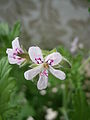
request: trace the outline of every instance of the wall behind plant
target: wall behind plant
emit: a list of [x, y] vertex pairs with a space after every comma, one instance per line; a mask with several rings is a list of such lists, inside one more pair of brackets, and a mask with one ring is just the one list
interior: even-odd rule
[[52, 48], [56, 46], [57, 45], [64, 44], [68, 49], [70, 46], [70, 44], [74, 37], [77, 36], [79, 37], [80, 42], [83, 42], [84, 46], [89, 49], [90, 42], [89, 38], [90, 28], [90, 16], [88, 10], [89, 4], [88, 0], [0, 0], [0, 22], [8, 22], [10, 25], [14, 24], [17, 20], [20, 20], [22, 24], [22, 32], [21, 36], [23, 39], [22, 43], [26, 45], [27, 49], [30, 45], [38, 45], [43, 48]]

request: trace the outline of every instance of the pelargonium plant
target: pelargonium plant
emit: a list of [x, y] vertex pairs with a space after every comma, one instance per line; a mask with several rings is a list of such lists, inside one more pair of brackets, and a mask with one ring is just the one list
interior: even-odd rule
[[28, 52], [20, 46], [19, 42], [19, 38], [17, 37], [18, 38], [14, 38], [16, 39], [12, 41], [12, 49], [10, 48], [8, 48], [6, 52], [8, 55], [8, 59], [10, 64], [16, 64], [20, 66], [21, 64], [29, 62], [32, 63], [31, 66], [28, 66], [32, 69], [27, 70], [24, 74], [25, 79], [27, 80], [31, 80], [36, 76], [39, 74], [39, 79], [37, 83], [37, 88], [40, 90], [42, 90], [46, 88], [48, 84], [48, 76], [49, 72], [57, 78], [61, 80], [65, 80], [66, 76], [66, 74], [62, 71], [60, 69], [55, 69], [56, 65], [57, 67], [57, 68], [59, 67], [62, 60], [68, 61], [60, 54], [60, 53], [56, 51], [56, 49], [50, 53], [51, 52], [46, 52], [46, 53], [43, 58], [43, 50], [42, 50], [37, 46], [33, 46], [29, 48]]
[[18, 38], [19, 40], [18, 36], [17, 38], [14, 38], [16, 39], [12, 41], [12, 49], [10, 48], [8, 48], [6, 52], [8, 55], [8, 59], [10, 64], [15, 64], [19, 65], [23, 62], [26, 61], [24, 60], [26, 59], [19, 56], [25, 52], [23, 50], [20, 46]]

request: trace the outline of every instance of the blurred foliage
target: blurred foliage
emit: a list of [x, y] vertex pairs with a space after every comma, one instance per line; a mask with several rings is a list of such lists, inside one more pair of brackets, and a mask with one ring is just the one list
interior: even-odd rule
[[[8, 61], [6, 57], [4, 57], [0, 60], [0, 116], [1, 116], [1, 120], [4, 120], [5, 119], [5, 120], [8, 120], [7, 115], [6, 115], [6, 112], [8, 115], [10, 114], [12, 117], [13, 118], [13, 115], [16, 115], [18, 109], [18, 106], [15, 105], [14, 104], [12, 104], [12, 102], [11, 102], [11, 98], [13, 94], [15, 94], [15, 91], [16, 91], [16, 81], [15, 81], [15, 78], [11, 77], [9, 74], [10, 74], [11, 71], [12, 69], [11, 66], [8, 64]], [[9, 112], [9, 111], [12, 111], [12, 112]], [[10, 113], [8, 114], [8, 112]], [[14, 111], [14, 112], [13, 112]], [[8, 117], [9, 117], [9, 116]]]
[[61, 81], [53, 76], [54, 75], [49, 74], [49, 85], [47, 89], [43, 91], [39, 91], [36, 86], [36, 82], [38, 79], [38, 75], [34, 80], [35, 82], [30, 81], [26, 81], [24, 78], [24, 72], [28, 69], [28, 65], [20, 68], [16, 65], [9, 65], [8, 60], [5, 53], [7, 48], [11, 47], [12, 40], [16, 37], [20, 35], [20, 24], [18, 21], [11, 30], [6, 23], [1, 23], [0, 26], [0, 120], [27, 120], [28, 117], [32, 115], [35, 120], [45, 120], [46, 112], [47, 112], [47, 108], [51, 108], [56, 111], [57, 111], [58, 114], [55, 120], [90, 120], [90, 105], [87, 101], [86, 96], [86, 91], [83, 90], [83, 86], [85, 81], [87, 78], [83, 69], [81, 70], [84, 72], [81, 72], [80, 68], [82, 65], [83, 55], [81, 52], [75, 56], [72, 56], [68, 50], [61, 46], [54, 49], [54, 52], [57, 48], [57, 51], [61, 53], [63, 56], [69, 60], [72, 66], [70, 70], [64, 67], [60, 68], [66, 72], [67, 77], [65, 81]]
[[[88, 11], [90, 14], [90, 8], [89, 6]], [[90, 0], [88, 0], [88, 1], [90, 5]]]
[[8, 24], [4, 23], [0, 23], [0, 57], [6, 54], [6, 48], [11, 46], [11, 43], [14, 38], [20, 35], [20, 22], [16, 22], [16, 24], [12, 27], [14, 28], [9, 28]]

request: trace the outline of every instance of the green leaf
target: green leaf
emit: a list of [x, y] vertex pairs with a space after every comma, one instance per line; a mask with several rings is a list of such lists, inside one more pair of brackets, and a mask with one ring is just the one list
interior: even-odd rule
[[0, 116], [0, 120], [2, 120], [1, 114]]
[[46, 50], [42, 50], [43, 56], [46, 57], [47, 55], [57, 51], [55, 47], [54, 49], [50, 51]]
[[60, 63], [60, 65], [64, 68], [71, 68], [71, 63], [65, 58], [64, 57]]
[[16, 38], [14, 37], [18, 37], [20, 34], [20, 22], [16, 22], [16, 23], [12, 29], [11, 30], [7, 23], [0, 23], [0, 59], [1, 57], [6, 55], [6, 49], [10, 47], [11, 47], [12, 40]]
[[69, 59], [67, 60], [71, 62], [72, 61], [72, 57], [69, 51], [62, 46], [58, 47], [57, 46], [57, 51], [60, 52], [60, 53], [64, 58]]
[[14, 37], [18, 37], [20, 34], [20, 28], [21, 26], [19, 21], [17, 22], [16, 23], [13, 28], [10, 34], [10, 39], [12, 40], [16, 38]]
[[90, 118], [90, 108], [86, 100], [86, 98], [84, 92], [81, 90], [77, 90], [75, 94], [73, 94], [72, 102], [73, 108], [71, 109], [73, 109], [71, 113], [70, 114], [70, 119], [73, 120], [89, 120]]
[[3, 117], [3, 112], [4, 114], [6, 110], [7, 111], [10, 107], [9, 104], [12, 93], [15, 92], [16, 87], [16, 83], [14, 79], [14, 78], [9, 76], [11, 71], [11, 67], [8, 63], [8, 61], [6, 57], [5, 57], [1, 59], [0, 62], [0, 113]]
[[54, 52], [57, 52], [57, 49], [55, 48], [51, 50], [50, 53], [50, 54]]
[[90, 12], [90, 8], [88, 8], [88, 12]]

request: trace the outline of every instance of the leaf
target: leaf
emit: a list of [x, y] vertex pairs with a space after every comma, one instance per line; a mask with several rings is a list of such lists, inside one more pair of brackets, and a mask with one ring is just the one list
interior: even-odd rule
[[8, 63], [8, 61], [6, 57], [5, 57], [1, 59], [0, 62], [0, 113], [2, 116], [4, 112], [7, 111], [7, 110], [10, 106], [8, 104], [10, 101], [11, 94], [15, 91], [16, 85], [14, 78], [9, 76], [9, 75], [11, 71], [11, 67]]
[[71, 68], [71, 63], [65, 58], [64, 57], [60, 63], [61, 66], [65, 68]]
[[73, 108], [71, 109], [73, 109], [71, 113], [70, 114], [70, 119], [73, 120], [89, 120], [90, 118], [90, 108], [86, 100], [86, 98], [84, 92], [81, 90], [77, 90], [75, 94], [73, 94], [72, 101]]
[[54, 49], [50, 51], [46, 50], [42, 50], [43, 55], [44, 57], [47, 56], [47, 55], [57, 51], [55, 47]]
[[65, 57], [64, 58], [68, 59], [71, 63], [72, 59], [72, 57], [69, 51], [62, 46], [58, 47], [57, 46], [57, 51], [60, 52], [61, 55]]
[[9, 28], [7, 23], [1, 23], [0, 26], [0, 34], [2, 35], [6, 35], [4, 34], [8, 35], [9, 33]]
[[10, 40], [12, 40], [19, 36], [20, 34], [20, 28], [21, 26], [19, 21], [17, 22], [16, 22], [10, 34]]
[[0, 120], [2, 120], [1, 114], [0, 116]]
[[50, 53], [50, 54], [54, 52], [57, 52], [57, 49], [55, 48], [51, 50]]
[[16, 23], [12, 29], [11, 30], [7, 23], [1, 23], [0, 26], [0, 57], [7, 55], [6, 54], [6, 49], [10, 47], [11, 47], [11, 43], [13, 39], [16, 39], [14, 38], [20, 35], [20, 22], [16, 22]]
[[88, 12], [90, 12], [90, 8], [88, 8]]

